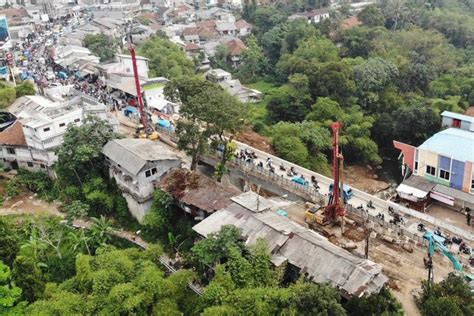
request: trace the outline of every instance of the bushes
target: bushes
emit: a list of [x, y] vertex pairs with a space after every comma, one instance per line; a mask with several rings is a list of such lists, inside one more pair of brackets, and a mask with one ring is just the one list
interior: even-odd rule
[[54, 185], [54, 182], [50, 179], [46, 173], [39, 171], [31, 171], [24, 169], [20, 169], [16, 177], [8, 181], [5, 188], [6, 195], [9, 197], [13, 197], [19, 195], [22, 189], [28, 190], [34, 193], [37, 193], [40, 198], [48, 201], [52, 201], [58, 197], [57, 191]]

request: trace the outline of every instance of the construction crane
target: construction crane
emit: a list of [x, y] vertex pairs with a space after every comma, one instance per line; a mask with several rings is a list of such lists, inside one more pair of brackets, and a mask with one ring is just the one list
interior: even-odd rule
[[138, 127], [136, 133], [138, 137], [143, 138], [157, 139], [158, 135], [148, 123], [148, 116], [146, 112], [145, 114], [145, 109], [141, 91], [141, 87], [138, 73], [138, 69], [136, 55], [136, 49], [132, 39], [132, 29], [133, 23], [131, 23], [128, 30], [127, 34], [128, 40], [128, 48], [131, 55], [136, 90], [140, 120], [141, 126]]
[[338, 122], [334, 122], [331, 126], [333, 134], [333, 179], [334, 179], [332, 192], [330, 192], [329, 202], [325, 209], [325, 218], [327, 222], [336, 222], [338, 217], [345, 217], [345, 209], [342, 201], [341, 200], [341, 193], [343, 189], [343, 156], [339, 149], [339, 131], [342, 127], [342, 123]]
[[[305, 222], [309, 224], [310, 227], [321, 232], [327, 236], [331, 235], [331, 232], [313, 224], [324, 225], [337, 222], [339, 216], [343, 219], [345, 215], [345, 209], [342, 201], [341, 200], [341, 194], [343, 191], [343, 177], [342, 173], [343, 169], [343, 156], [339, 149], [339, 131], [342, 127], [342, 123], [336, 122], [332, 124], [333, 140], [333, 176], [334, 182], [332, 186], [332, 191], [330, 194], [328, 205], [326, 207], [316, 204], [308, 203], [308, 208], [305, 212]], [[341, 219], [341, 227], [343, 227], [343, 222]]]
[[453, 266], [456, 271], [461, 272], [463, 268], [461, 263], [457, 259], [444, 245], [445, 238], [437, 235], [430, 231], [427, 231], [422, 237], [428, 241], [428, 257], [424, 259], [424, 263], [427, 270], [428, 268], [428, 285], [430, 288], [434, 280], [433, 267], [433, 263], [432, 258], [434, 254], [435, 250], [439, 250], [439, 252], [448, 258], [452, 262]]

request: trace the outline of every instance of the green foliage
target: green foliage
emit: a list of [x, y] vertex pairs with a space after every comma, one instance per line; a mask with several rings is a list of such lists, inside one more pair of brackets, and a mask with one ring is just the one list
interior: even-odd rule
[[234, 226], [224, 225], [219, 232], [209, 234], [206, 239], [204, 239], [198, 242], [193, 246], [192, 251], [197, 260], [201, 265], [213, 267], [224, 259], [230, 257], [231, 249], [242, 251], [245, 246], [240, 237], [241, 231]]
[[59, 186], [65, 188], [71, 185], [75, 186], [82, 187], [84, 181], [104, 174], [105, 167], [104, 158], [101, 152], [104, 145], [110, 140], [114, 138], [118, 138], [118, 135], [113, 132], [113, 128], [106, 122], [95, 117], [88, 117], [81, 126], [69, 125], [67, 131], [64, 136], [63, 144], [57, 148], [55, 152], [58, 157], [58, 161], [55, 165]]
[[3, 262], [8, 265], [11, 266], [19, 250], [19, 239], [18, 234], [11, 224], [4, 219], [0, 217], [0, 257]]
[[150, 77], [155, 77], [162, 76], [172, 80], [184, 76], [192, 76], [195, 71], [195, 65], [177, 45], [165, 38], [155, 36], [148, 40], [138, 48], [138, 54], [145, 57], [149, 58]]
[[319, 98], [317, 103], [313, 107], [311, 112], [307, 115], [306, 120], [317, 122], [321, 126], [325, 126], [329, 129], [332, 123], [338, 121], [343, 123], [343, 127], [340, 140], [345, 158], [349, 161], [361, 161], [367, 163], [377, 164], [381, 163], [381, 159], [378, 154], [377, 144], [370, 138], [372, 125], [374, 121], [372, 117], [363, 114], [358, 106], [353, 106], [344, 110], [339, 105], [337, 102], [328, 98]]
[[194, 221], [186, 216], [183, 216], [182, 211], [177, 208], [173, 203], [173, 198], [167, 193], [161, 190], [157, 190], [154, 194], [153, 203], [148, 214], [145, 217], [143, 225], [143, 233], [146, 238], [153, 241], [158, 241], [169, 250], [179, 252], [183, 251], [186, 252], [192, 245], [192, 241], [195, 234], [192, 228]]
[[243, 83], [251, 82], [255, 82], [258, 78], [266, 73], [268, 61], [265, 56], [262, 49], [259, 45], [256, 39], [252, 34], [246, 40], [246, 44], [247, 48], [242, 54], [242, 65], [239, 67], [237, 75]]
[[166, 97], [175, 102], [181, 102], [182, 106], [180, 110], [181, 117], [177, 124], [176, 131], [178, 138], [178, 148], [184, 150], [192, 157], [191, 170], [195, 170], [199, 156], [206, 152], [209, 148], [209, 139], [213, 149], [224, 148], [221, 163], [224, 168], [229, 156], [225, 153], [232, 138], [224, 137], [224, 133], [231, 136], [243, 128], [245, 122], [246, 114], [245, 105], [240, 102], [218, 86], [214, 84], [197, 77], [184, 77], [177, 80], [172, 81], [166, 85], [165, 90]]
[[354, 316], [389, 315], [397, 315], [402, 316], [403, 312], [400, 304], [387, 288], [383, 288], [380, 293], [374, 294], [360, 298], [353, 298], [344, 306], [350, 316]]
[[252, 13], [251, 19], [254, 23], [256, 30], [258, 34], [264, 34], [275, 26], [285, 21], [287, 17], [285, 13], [275, 7], [267, 6], [260, 6]]
[[27, 313], [34, 315], [46, 314], [63, 315], [88, 315], [92, 314], [113, 315], [122, 315], [135, 314], [144, 315], [153, 310], [157, 314], [175, 315], [182, 312], [180, 308], [185, 305], [185, 301], [190, 295], [186, 287], [192, 276], [190, 272], [183, 270], [169, 277], [165, 277], [163, 272], [153, 262], [148, 259], [148, 254], [135, 249], [117, 250], [104, 248], [94, 257], [83, 255], [78, 256], [76, 262], [76, 274], [70, 279], [58, 285], [49, 285], [45, 293], [45, 298], [34, 303], [28, 307]]
[[90, 207], [88, 204], [84, 203], [79, 200], [75, 200], [70, 204], [65, 206], [66, 214], [66, 218], [69, 224], [72, 224], [73, 220], [83, 218], [87, 216], [90, 209]]
[[24, 256], [18, 256], [15, 260], [13, 265], [12, 276], [15, 281], [15, 284], [22, 289], [22, 298], [29, 302], [32, 302], [41, 297], [43, 293], [45, 284], [42, 275], [41, 271], [37, 265], [33, 258]]
[[420, 298], [420, 308], [423, 316], [440, 315], [472, 315], [474, 312], [474, 296], [466, 280], [461, 276], [451, 273], [444, 280], [439, 283], [433, 283], [430, 288], [425, 281], [422, 284], [422, 294]]
[[109, 61], [112, 60], [117, 52], [117, 47], [116, 43], [113, 38], [108, 36], [103, 33], [98, 34], [87, 34], [84, 38], [84, 46], [88, 48], [93, 54], [99, 57], [101, 62]]
[[1, 85], [0, 86], [0, 109], [4, 109], [10, 105], [15, 101], [16, 97], [16, 93], [15, 89], [9, 86]]
[[314, 123], [306, 120], [301, 123], [285, 123], [281, 122], [273, 126], [271, 130], [272, 143], [279, 156], [294, 163], [311, 169], [326, 174], [330, 171], [327, 167], [327, 159], [325, 153], [331, 146], [331, 137], [329, 130]]
[[0, 260], [0, 314], [5, 315], [23, 315], [23, 310], [26, 304], [25, 302], [19, 302], [22, 294], [22, 290], [11, 282], [11, 269]]
[[11, 180], [7, 183], [7, 196], [14, 196], [19, 194], [19, 190], [24, 189], [38, 194], [39, 198], [41, 198], [49, 201], [53, 200], [57, 198], [57, 192], [53, 182], [45, 172], [39, 171], [32, 171], [25, 169], [19, 169], [16, 177]]
[[15, 87], [16, 95], [17, 98], [27, 95], [35, 95], [36, 93], [35, 89], [34, 84], [28, 81], [27, 81], [20, 84]]
[[307, 76], [299, 74], [289, 76], [289, 83], [280, 87], [272, 93], [267, 104], [268, 117], [271, 122], [288, 121], [293, 122], [302, 120], [310, 110], [310, 105], [312, 101], [309, 90], [309, 81]]
[[383, 26], [385, 23], [385, 18], [381, 10], [374, 4], [366, 6], [358, 13], [357, 18], [365, 25], [372, 27]]

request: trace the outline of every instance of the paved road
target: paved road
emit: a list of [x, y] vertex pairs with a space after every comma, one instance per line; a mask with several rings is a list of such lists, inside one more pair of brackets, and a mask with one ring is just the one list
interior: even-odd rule
[[[390, 201], [386, 201], [362, 191], [352, 188], [354, 196], [347, 202], [354, 207], [363, 206], [371, 215], [375, 216], [380, 213], [384, 215], [386, 222], [393, 218], [388, 212], [389, 205], [399, 213], [403, 215], [406, 221], [405, 228], [412, 233], [422, 235], [417, 230], [417, 225], [422, 221], [428, 223], [428, 227], [434, 228], [439, 227], [444, 231], [449, 231], [451, 235], [456, 235], [468, 240], [474, 241], [474, 235], [472, 231], [468, 231], [440, 220], [427, 214], [416, 211]], [[266, 159], [270, 158], [276, 173], [290, 179], [286, 172], [279, 169], [280, 164], [283, 164], [286, 169], [293, 167], [299, 175], [303, 175], [305, 179], [309, 181], [311, 186], [311, 175], [316, 178], [320, 187], [319, 192], [325, 195], [329, 194], [329, 186], [332, 182], [332, 179], [312, 171], [289, 162], [285, 160], [254, 148], [246, 144], [237, 141], [237, 151], [246, 150], [255, 152], [257, 159], [253, 162], [257, 164], [261, 162], [266, 169]], [[367, 208], [367, 202], [372, 201], [374, 208]]]

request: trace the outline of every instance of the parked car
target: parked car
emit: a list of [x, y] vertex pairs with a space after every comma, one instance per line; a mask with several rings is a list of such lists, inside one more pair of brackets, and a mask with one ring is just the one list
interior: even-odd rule
[[[353, 197], [353, 192], [351, 187], [347, 185], [344, 185], [343, 188], [343, 196], [344, 200], [348, 200]], [[330, 184], [329, 188], [329, 192], [332, 193], [333, 191], [333, 184]]]
[[298, 184], [305, 186], [306, 186], [310, 183], [308, 181], [300, 176], [296, 176], [292, 178], [292, 181]]

